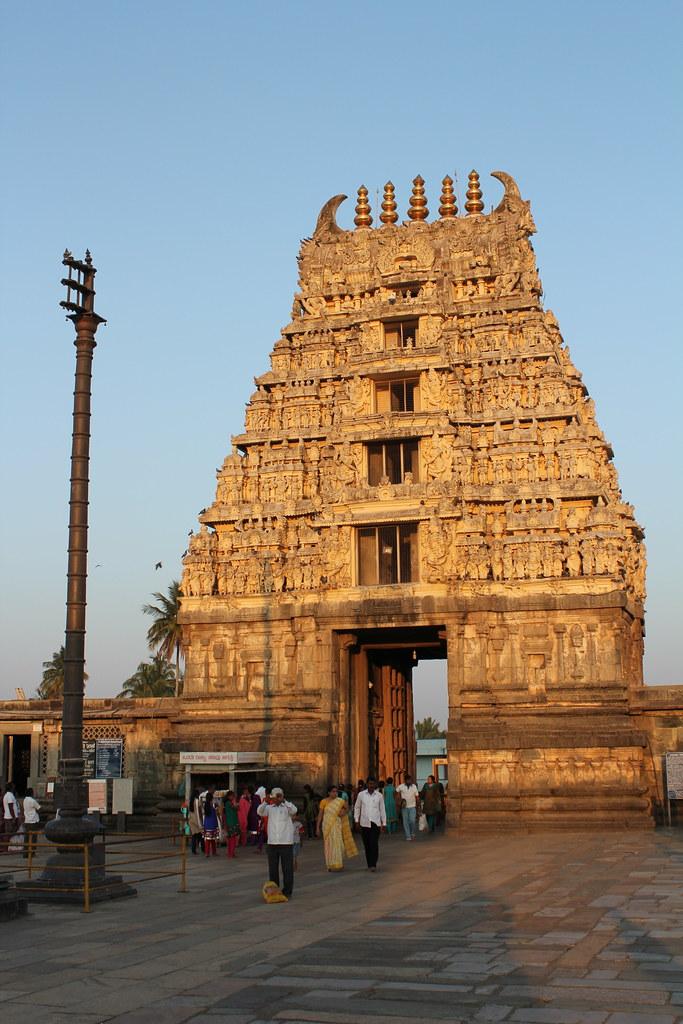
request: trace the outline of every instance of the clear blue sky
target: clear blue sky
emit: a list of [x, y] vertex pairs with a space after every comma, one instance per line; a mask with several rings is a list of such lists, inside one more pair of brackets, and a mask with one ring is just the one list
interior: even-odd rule
[[[6, 2], [1, 6], [2, 198], [2, 651], [1, 696], [12, 696], [16, 685], [34, 692], [43, 662], [63, 641], [70, 420], [73, 365], [72, 329], [59, 310], [62, 251], [92, 249], [98, 269], [98, 308], [107, 319], [95, 355], [88, 639], [89, 694], [114, 694], [146, 653], [143, 602], [178, 575], [187, 534], [214, 495], [214, 472], [243, 424], [244, 405], [291, 308], [299, 240], [312, 232], [320, 205], [333, 194], [393, 181], [403, 210], [413, 176], [422, 173], [434, 211], [441, 177], [456, 170], [460, 188], [472, 166], [480, 170], [487, 204], [497, 202], [501, 188], [487, 173], [499, 167], [515, 175], [539, 227], [535, 242], [546, 296], [594, 399], [600, 423], [614, 446], [622, 487], [645, 528], [649, 562], [646, 672], [649, 683], [683, 682], [678, 654], [681, 602], [681, 265], [681, 3], [402, 3], [351, 6], [314, 3], [132, 2], [68, 4]], [[353, 204], [346, 203], [339, 221], [350, 226]]]

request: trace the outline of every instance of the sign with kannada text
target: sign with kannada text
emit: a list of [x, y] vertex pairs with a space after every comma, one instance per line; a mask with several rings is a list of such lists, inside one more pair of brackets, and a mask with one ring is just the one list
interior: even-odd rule
[[92, 739], [82, 741], [82, 753], [84, 765], [84, 779], [91, 779], [95, 777], [96, 747], [96, 740]]
[[261, 762], [265, 761], [265, 752], [208, 751], [180, 751], [179, 758], [180, 764], [189, 765], [213, 765]]

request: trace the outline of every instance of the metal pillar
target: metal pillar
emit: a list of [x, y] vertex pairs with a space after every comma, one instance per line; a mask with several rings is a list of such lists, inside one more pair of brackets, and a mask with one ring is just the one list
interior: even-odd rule
[[84, 886], [93, 887], [92, 900], [135, 894], [135, 890], [122, 882], [120, 876], [106, 876], [104, 844], [92, 845], [101, 827], [87, 815], [88, 802], [82, 749], [86, 610], [88, 507], [92, 364], [97, 327], [106, 321], [94, 311], [96, 269], [88, 249], [82, 262], [66, 250], [62, 261], [70, 275], [61, 282], [67, 289], [67, 298], [60, 303], [74, 324], [76, 355], [71, 462], [65, 646], [61, 757], [55, 795], [58, 817], [47, 822], [45, 836], [58, 847], [58, 852], [49, 858], [40, 879], [19, 886], [31, 899], [70, 902], [82, 901]]

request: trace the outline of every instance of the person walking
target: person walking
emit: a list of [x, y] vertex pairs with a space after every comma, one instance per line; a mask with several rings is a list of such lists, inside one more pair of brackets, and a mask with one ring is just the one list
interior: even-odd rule
[[298, 859], [301, 852], [304, 835], [306, 830], [304, 824], [298, 821], [294, 821], [293, 825], [294, 829], [293, 854], [293, 869], [294, 871], [298, 870]]
[[386, 814], [383, 796], [377, 789], [376, 779], [369, 777], [366, 783], [366, 787], [357, 796], [354, 808], [354, 820], [360, 827], [361, 835], [364, 847], [367, 866], [370, 871], [376, 872], [379, 852], [379, 836], [386, 828]]
[[389, 776], [384, 786], [383, 793], [387, 823], [387, 834], [394, 834], [398, 829], [398, 812], [396, 802], [396, 789], [393, 783], [393, 777]]
[[433, 833], [435, 831], [438, 817], [441, 812], [442, 804], [442, 800], [440, 788], [433, 775], [429, 775], [420, 795], [422, 805], [422, 809], [427, 818], [428, 830]]
[[203, 808], [203, 830], [204, 850], [206, 857], [215, 856], [217, 853], [217, 844], [220, 833], [218, 815], [218, 811], [213, 794], [210, 790], [206, 792]]
[[263, 802], [258, 809], [258, 814], [267, 824], [267, 849], [269, 880], [280, 887], [280, 867], [282, 870], [282, 892], [285, 897], [291, 898], [293, 887], [293, 870], [294, 817], [298, 813], [295, 805], [285, 800], [283, 790], [278, 786], [271, 790], [271, 803]]
[[234, 858], [236, 849], [240, 836], [240, 825], [238, 815], [238, 809], [235, 794], [232, 790], [228, 790], [223, 800], [222, 824], [226, 837], [226, 855], [230, 858]]
[[417, 787], [414, 783], [411, 775], [406, 772], [404, 783], [398, 786], [396, 791], [398, 796], [401, 801], [401, 814], [406, 841], [411, 841], [415, 839], [416, 835], [417, 816], [419, 808], [419, 793]]
[[249, 787], [245, 786], [242, 790], [238, 805], [238, 818], [240, 830], [240, 845], [245, 846], [247, 842], [248, 820], [249, 813], [251, 806], [251, 795]]
[[260, 829], [261, 820], [258, 814], [258, 810], [262, 801], [262, 797], [249, 786], [250, 800], [250, 806], [247, 817], [248, 827], [247, 843], [250, 845], [257, 843]]
[[343, 870], [344, 853], [348, 857], [356, 856], [358, 851], [348, 823], [349, 808], [346, 802], [339, 794], [338, 787], [333, 785], [328, 788], [328, 796], [321, 801], [316, 826], [316, 835], [322, 834], [324, 842], [324, 853], [327, 871], [339, 871]]
[[188, 822], [190, 830], [191, 842], [191, 852], [196, 855], [199, 848], [203, 848], [203, 843], [202, 808], [199, 788], [194, 788], [190, 795], [188, 810]]
[[316, 820], [318, 817], [320, 798], [314, 791], [309, 784], [304, 785], [303, 814], [306, 829], [306, 833], [308, 840], [314, 838], [316, 834]]
[[26, 791], [26, 793], [23, 803], [23, 811], [25, 834], [23, 858], [27, 858], [35, 853], [36, 845], [36, 836], [40, 829], [40, 817], [39, 815], [40, 805], [35, 798], [33, 789], [29, 787]]
[[0, 853], [8, 853], [9, 843], [12, 836], [18, 829], [20, 809], [16, 794], [16, 789], [13, 782], [7, 782], [6, 789], [2, 802], [2, 833], [0, 833]]

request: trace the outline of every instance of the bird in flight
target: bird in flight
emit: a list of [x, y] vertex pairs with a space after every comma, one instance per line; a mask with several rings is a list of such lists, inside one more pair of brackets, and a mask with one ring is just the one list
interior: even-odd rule
[[155, 570], [160, 570], [158, 569], [162, 568], [162, 562], [160, 561], [155, 564]]

